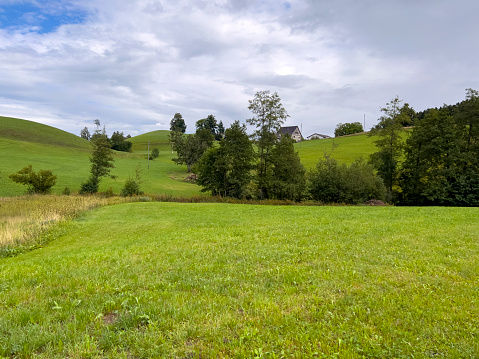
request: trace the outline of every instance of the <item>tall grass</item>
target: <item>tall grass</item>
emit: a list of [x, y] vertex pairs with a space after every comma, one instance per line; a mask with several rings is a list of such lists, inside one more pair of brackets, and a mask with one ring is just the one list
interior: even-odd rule
[[74, 218], [85, 211], [105, 205], [115, 203], [128, 201], [128, 199], [112, 198], [104, 198], [97, 196], [55, 196], [51, 195], [47, 196], [33, 195], [35, 196], [9, 197], [0, 198], [0, 257], [12, 255], [24, 250], [35, 248], [44, 244], [46, 240], [41, 235], [54, 226], [65, 222]]

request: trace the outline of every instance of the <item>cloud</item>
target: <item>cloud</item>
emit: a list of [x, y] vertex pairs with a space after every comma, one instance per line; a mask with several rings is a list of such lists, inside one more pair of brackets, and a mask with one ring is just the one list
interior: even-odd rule
[[0, 23], [0, 114], [57, 124], [61, 128], [77, 134], [84, 126], [91, 126], [94, 119], [99, 118], [109, 131], [120, 130], [134, 134], [160, 128], [167, 129], [174, 113], [181, 111], [191, 132], [195, 121], [211, 113], [228, 125], [235, 120], [243, 121], [249, 117], [248, 102], [258, 90], [278, 91], [290, 116], [288, 124], [302, 123], [305, 134], [314, 132], [332, 134], [337, 123], [362, 121], [365, 113], [370, 127], [379, 116], [379, 108], [397, 94], [418, 110], [462, 100], [465, 87], [478, 87], [472, 75], [478, 72], [475, 38], [479, 26], [474, 17], [479, 9], [479, 3], [463, 0], [454, 3], [444, 0], [407, 1], [375, 0], [364, 2], [349, 0], [325, 0], [257, 1], [253, 0], [179, 1], [119, 0], [113, 3], [98, 0], [46, 2], [31, 15], [32, 19], [56, 19], [56, 25], [46, 32], [25, 20], [23, 26], [8, 27], [2, 21], [8, 8], [1, 6]]

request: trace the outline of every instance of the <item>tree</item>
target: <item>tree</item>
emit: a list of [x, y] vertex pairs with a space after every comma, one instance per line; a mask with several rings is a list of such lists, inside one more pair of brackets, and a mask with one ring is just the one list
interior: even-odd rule
[[173, 145], [173, 149], [177, 151], [177, 157], [172, 160], [179, 165], [186, 164], [188, 172], [192, 172], [192, 166], [198, 162], [198, 161], [209, 147], [213, 144], [213, 136], [206, 130], [200, 130], [193, 135], [186, 136], [178, 132], [174, 132], [175, 138]]
[[87, 127], [83, 128], [85, 129], [82, 129], [80, 134], [81, 138], [83, 138], [90, 141], [91, 137], [90, 133]]
[[214, 115], [208, 115], [207, 118], [199, 120], [196, 123], [196, 128], [197, 130], [202, 129], [207, 129], [214, 137], [216, 134], [218, 125]]
[[13, 182], [22, 184], [28, 186], [27, 193], [32, 194], [46, 194], [50, 192], [52, 187], [56, 184], [57, 175], [56, 177], [51, 170], [40, 170], [37, 172], [33, 172], [32, 165], [28, 165], [16, 173], [11, 174], [9, 177]]
[[302, 165], [298, 154], [294, 149], [293, 141], [289, 135], [282, 136], [271, 152], [272, 176], [268, 190], [268, 192], [272, 198], [299, 201], [303, 198], [305, 192], [306, 186], [305, 170], [303, 165]]
[[403, 129], [401, 122], [401, 110], [400, 105], [401, 101], [397, 96], [394, 99], [387, 103], [386, 107], [380, 109], [384, 114], [379, 120], [379, 122], [370, 132], [369, 136], [375, 136], [378, 138], [374, 142], [376, 146], [379, 150], [371, 155], [370, 160], [379, 175], [383, 180], [389, 195], [392, 199], [394, 185], [396, 184], [399, 171], [399, 161], [402, 155], [403, 143], [401, 136]]
[[112, 150], [127, 152], [131, 152], [132, 144], [131, 142], [126, 140], [126, 138], [122, 132], [117, 131], [112, 134], [110, 141]]
[[215, 139], [219, 141], [220, 140], [224, 137], [225, 131], [225, 129], [222, 121], [221, 121], [218, 123], [217, 134], [215, 137]]
[[80, 194], [89, 193], [94, 193], [98, 192], [100, 182], [102, 177], [108, 176], [115, 179], [115, 176], [110, 175], [110, 171], [114, 166], [113, 152], [104, 127], [102, 131], [100, 131], [97, 124], [97, 129], [91, 139], [92, 149], [90, 160], [91, 164], [90, 171], [90, 176], [88, 180], [81, 184]]
[[363, 127], [361, 123], [359, 122], [355, 122], [351, 123], [343, 123], [345, 124], [340, 123], [336, 126], [335, 133], [335, 137], [343, 136], [363, 132]]
[[404, 160], [399, 177], [400, 192], [400, 204], [413, 205], [479, 206], [479, 95], [476, 90], [466, 89], [466, 100], [455, 106], [444, 106], [439, 109], [430, 109], [425, 111], [424, 118], [418, 121], [406, 143]]
[[247, 196], [247, 187], [251, 180], [251, 171], [253, 167], [254, 151], [252, 144], [246, 132], [246, 126], [239, 123], [239, 121], [235, 121], [225, 132], [225, 137], [220, 143], [219, 148], [210, 148], [201, 159], [195, 169], [195, 171], [198, 175], [198, 183], [203, 187], [202, 191], [210, 191], [214, 195], [227, 196], [237, 198], [243, 198]]
[[170, 131], [175, 132], [185, 133], [187, 127], [183, 118], [181, 114], [176, 112], [174, 116], [170, 122]]
[[272, 94], [268, 91], [260, 91], [255, 94], [254, 99], [249, 101], [248, 109], [253, 113], [253, 117], [247, 120], [248, 124], [255, 126], [256, 130], [253, 134], [253, 138], [258, 148], [258, 153], [259, 161], [256, 178], [261, 198], [268, 198], [268, 189], [271, 176], [271, 167], [270, 154], [277, 141], [276, 135], [284, 121], [287, 119], [288, 115], [281, 102], [280, 98], [276, 92]]

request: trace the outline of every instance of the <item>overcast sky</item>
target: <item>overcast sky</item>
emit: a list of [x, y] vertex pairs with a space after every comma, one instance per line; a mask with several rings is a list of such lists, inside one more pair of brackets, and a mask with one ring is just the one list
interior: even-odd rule
[[136, 0], [68, 0], [60, 1], [38, 0], [0, 0], [0, 115], [37, 121], [77, 134], [86, 126], [93, 130], [93, 121], [98, 118], [111, 134], [115, 129], [133, 135], [168, 128], [174, 114], [179, 111], [184, 117], [190, 133], [194, 131], [196, 121], [212, 113], [228, 127], [234, 120], [244, 121], [252, 115], [247, 108], [256, 91], [267, 90], [278, 93], [290, 117], [285, 125], [302, 125], [304, 137], [315, 132], [332, 135], [337, 124], [366, 120], [367, 130], [376, 123], [382, 106], [397, 95], [417, 110], [459, 102], [465, 98], [465, 88], [479, 89], [479, 0]]

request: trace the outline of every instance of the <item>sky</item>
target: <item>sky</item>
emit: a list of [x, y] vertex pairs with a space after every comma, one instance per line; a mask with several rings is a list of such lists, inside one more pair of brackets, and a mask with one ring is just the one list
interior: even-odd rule
[[479, 0], [163, 0], [0, 0], [0, 116], [16, 117], [50, 125], [78, 135], [85, 126], [94, 131], [94, 120], [99, 119], [109, 133], [120, 131], [133, 136], [155, 130], [167, 130], [175, 113], [181, 113], [187, 125], [187, 133], [194, 133], [196, 121], [212, 114], [227, 127], [236, 119], [243, 123], [252, 116], [247, 107], [257, 91], [267, 90], [278, 93], [289, 116], [284, 126], [301, 126], [304, 138], [313, 133], [332, 135], [338, 123], [361, 122], [371, 129], [381, 115], [380, 108], [397, 96], [418, 111], [463, 101], [466, 88], [479, 89], [479, 20]]

